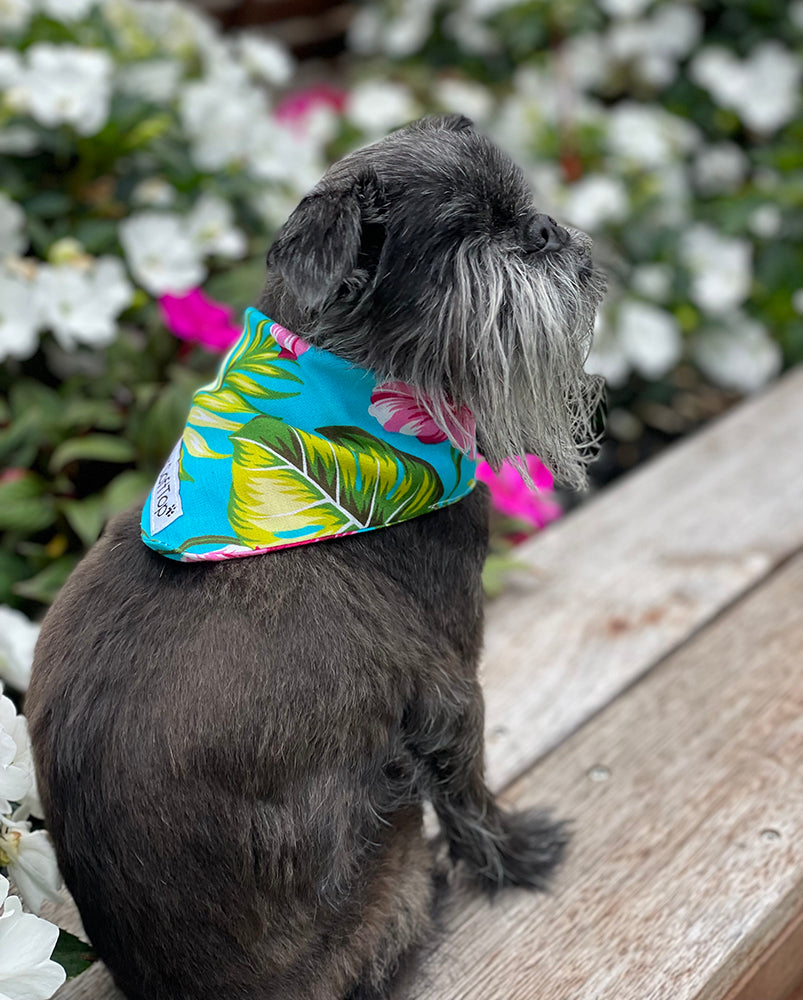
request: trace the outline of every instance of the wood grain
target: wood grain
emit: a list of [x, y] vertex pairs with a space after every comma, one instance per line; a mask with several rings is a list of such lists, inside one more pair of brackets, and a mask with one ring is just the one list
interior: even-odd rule
[[430, 982], [414, 994], [417, 1000], [699, 1000], [723, 1000], [803, 911], [803, 670], [803, 554], [700, 633], [511, 787], [508, 798], [518, 805], [553, 804], [574, 820], [575, 837], [571, 854], [551, 897], [509, 890], [493, 905], [461, 892], [453, 901], [447, 920], [451, 932], [426, 967]]
[[491, 782], [499, 788], [579, 726], [803, 544], [803, 366], [761, 396], [742, 405], [706, 429], [607, 489], [602, 494], [516, 551], [527, 567], [514, 589], [492, 605], [488, 618], [484, 672], [486, 688], [488, 765]]

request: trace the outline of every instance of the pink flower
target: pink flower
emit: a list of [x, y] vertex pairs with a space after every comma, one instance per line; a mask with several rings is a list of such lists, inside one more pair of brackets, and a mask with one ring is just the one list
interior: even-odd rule
[[274, 110], [274, 115], [277, 120], [293, 127], [298, 131], [303, 132], [309, 116], [316, 108], [323, 107], [330, 108], [340, 115], [344, 108], [347, 94], [345, 90], [323, 83], [318, 83], [286, 95], [279, 101]]
[[208, 350], [221, 353], [226, 351], [240, 336], [242, 330], [232, 322], [234, 311], [229, 307], [206, 296], [199, 287], [181, 295], [164, 294], [159, 299], [160, 314], [167, 328], [180, 339], [199, 344]]
[[526, 462], [531, 478], [540, 492], [533, 494], [514, 465], [508, 461], [504, 462], [497, 475], [484, 460], [478, 465], [476, 478], [489, 486], [494, 507], [504, 515], [524, 521], [536, 528], [541, 528], [560, 517], [563, 510], [554, 498], [552, 475], [536, 456], [528, 454]]
[[456, 413], [450, 409], [444, 427], [437, 423], [422, 403], [422, 393], [411, 386], [400, 381], [393, 381], [377, 385], [371, 396], [371, 405], [367, 411], [387, 430], [417, 437], [422, 443], [437, 443], [450, 439], [460, 450], [473, 456], [475, 452], [475, 426], [473, 416], [465, 405]]
[[280, 357], [290, 357], [297, 358], [309, 350], [310, 346], [303, 338], [289, 331], [278, 323], [274, 323], [271, 328], [271, 334], [282, 349]]

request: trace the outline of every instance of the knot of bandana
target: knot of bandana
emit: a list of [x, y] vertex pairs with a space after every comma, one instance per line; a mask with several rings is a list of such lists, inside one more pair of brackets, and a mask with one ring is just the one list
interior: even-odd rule
[[168, 558], [187, 562], [241, 557], [393, 525], [459, 501], [475, 487], [474, 421], [467, 409], [451, 414], [447, 426], [437, 425], [420, 393], [402, 382], [378, 383], [373, 375], [329, 352], [316, 349], [254, 309], [248, 309], [243, 334], [224, 361], [215, 382], [195, 393], [186, 425], [144, 506], [140, 528], [145, 544]]

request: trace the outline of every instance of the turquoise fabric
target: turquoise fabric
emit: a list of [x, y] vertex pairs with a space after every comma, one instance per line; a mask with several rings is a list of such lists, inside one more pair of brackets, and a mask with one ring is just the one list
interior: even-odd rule
[[419, 516], [460, 500], [475, 487], [474, 421], [466, 410], [451, 417], [447, 428], [436, 424], [417, 390], [398, 381], [378, 385], [373, 375], [328, 352], [316, 349], [254, 309], [248, 309], [243, 334], [224, 361], [216, 381], [195, 393], [186, 426], [145, 504], [140, 524], [144, 543], [168, 558], [185, 561], [230, 559], [383, 527]]

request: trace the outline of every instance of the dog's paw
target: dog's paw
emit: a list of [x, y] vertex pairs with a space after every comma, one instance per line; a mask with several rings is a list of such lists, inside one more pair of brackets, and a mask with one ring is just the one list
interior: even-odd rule
[[490, 850], [485, 864], [475, 874], [490, 893], [507, 886], [516, 886], [541, 890], [547, 889], [554, 870], [563, 858], [569, 839], [568, 826], [563, 822], [553, 820], [548, 814], [538, 810], [528, 810], [523, 812], [499, 814], [499, 828], [487, 845]]

